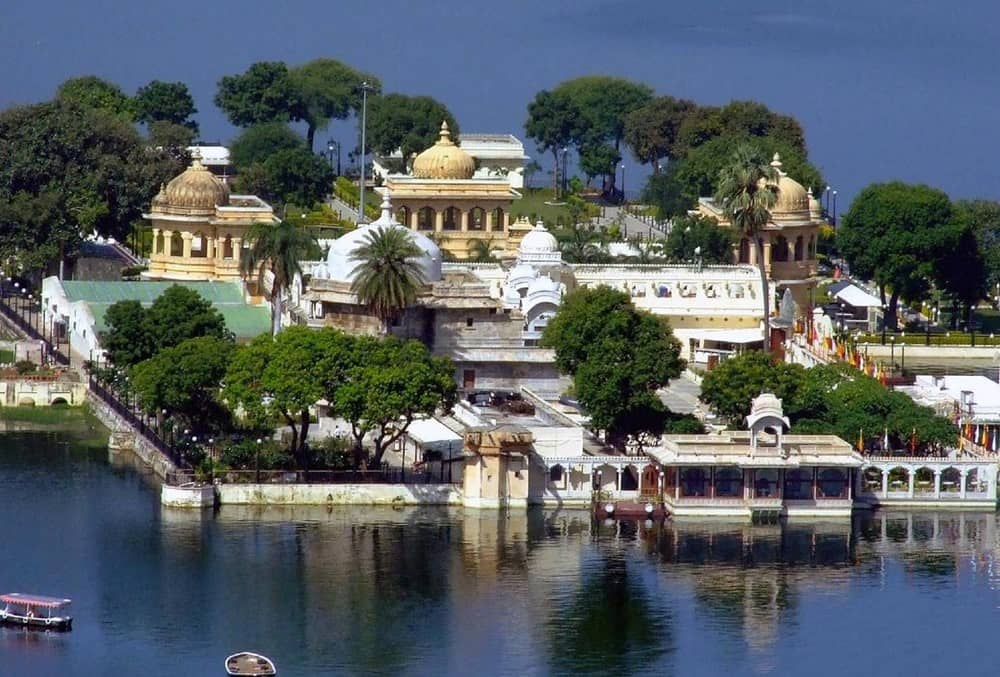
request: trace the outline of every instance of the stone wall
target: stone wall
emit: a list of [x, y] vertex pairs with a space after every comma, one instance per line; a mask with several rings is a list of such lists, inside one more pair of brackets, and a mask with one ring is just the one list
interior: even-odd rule
[[85, 398], [95, 416], [111, 431], [109, 442], [109, 453], [131, 452], [157, 475], [164, 479], [177, 470], [173, 462], [142, 436], [133, 429], [131, 424], [110, 408], [98, 397], [88, 391]]
[[82, 405], [86, 399], [87, 391], [86, 385], [82, 381], [54, 380], [48, 380], [25, 378], [0, 381], [0, 406], [48, 406], [54, 404]]
[[452, 484], [221, 484], [216, 487], [219, 505], [397, 505], [401, 506], [420, 505], [462, 505], [462, 491], [460, 486]]

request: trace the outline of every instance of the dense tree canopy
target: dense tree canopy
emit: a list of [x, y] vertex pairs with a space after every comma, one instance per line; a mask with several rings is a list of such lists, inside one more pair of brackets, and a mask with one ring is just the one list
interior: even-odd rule
[[595, 289], [579, 288], [566, 296], [558, 314], [550, 321], [543, 334], [542, 345], [555, 349], [557, 366], [560, 370], [573, 376], [576, 396], [589, 413], [593, 427], [605, 430], [611, 443], [622, 449], [627, 439], [640, 440], [645, 436], [661, 434], [667, 423], [668, 413], [655, 391], [680, 374], [684, 364], [680, 357], [680, 344], [674, 337], [666, 320], [638, 310], [632, 304], [628, 294], [604, 286]]
[[197, 135], [198, 125], [191, 117], [198, 112], [187, 86], [182, 82], [166, 82], [154, 80], [139, 89], [132, 100], [132, 108], [136, 121], [148, 124], [156, 122], [167, 122], [188, 127]]
[[447, 122], [452, 140], [457, 142], [459, 134], [457, 122], [445, 105], [428, 96], [411, 96], [394, 93], [373, 98], [369, 105], [367, 121], [368, 127], [367, 143], [374, 152], [385, 155], [401, 150], [404, 163], [409, 164], [411, 156], [431, 146], [438, 140], [442, 122]]
[[[544, 153], [552, 153], [555, 165], [560, 166], [560, 153], [563, 148], [567, 148], [572, 144], [577, 117], [575, 104], [566, 92], [542, 90], [528, 106], [528, 119], [525, 125], [527, 136], [535, 141], [540, 151]], [[559, 191], [559, 171], [553, 175], [557, 195]]]
[[700, 260], [705, 264], [727, 264], [733, 261], [733, 229], [722, 228], [715, 219], [697, 216], [682, 216], [674, 219], [670, 232], [664, 243], [664, 256], [669, 260], [675, 262], [690, 262]]
[[837, 237], [838, 248], [849, 263], [854, 274], [876, 282], [884, 299], [889, 294], [887, 321], [891, 327], [896, 325], [898, 300], [919, 301], [926, 295], [935, 272], [934, 262], [945, 255], [956, 233], [945, 226], [952, 222], [953, 212], [950, 200], [943, 192], [925, 185], [911, 185], [899, 182], [870, 185], [860, 192], [841, 221]]
[[752, 399], [764, 392], [772, 392], [782, 400], [785, 414], [789, 416], [794, 432], [805, 434], [834, 434], [855, 445], [860, 436], [868, 446], [888, 435], [894, 448], [906, 448], [916, 436], [919, 452], [936, 451], [947, 445], [956, 443], [956, 427], [947, 419], [936, 415], [930, 408], [919, 406], [903, 393], [889, 391], [877, 381], [842, 363], [811, 368], [780, 362], [774, 363], [762, 352], [749, 352], [722, 362], [704, 377], [701, 398], [721, 415], [726, 416], [733, 428], [744, 428]]
[[173, 285], [164, 291], [148, 309], [141, 306], [138, 301], [120, 301], [110, 306], [105, 315], [106, 329], [102, 338], [102, 343], [112, 363], [119, 367], [130, 367], [188, 339], [207, 336], [223, 339], [230, 338], [222, 315], [205, 299], [192, 289], [178, 285]]
[[265, 160], [253, 163], [242, 171], [236, 178], [235, 185], [239, 191], [257, 195], [278, 207], [288, 203], [309, 207], [320, 201], [330, 193], [333, 180], [333, 171], [328, 164], [321, 156], [311, 153], [301, 146], [278, 150], [268, 155]]
[[123, 240], [134, 222], [139, 219], [160, 186], [183, 169], [178, 158], [165, 150], [149, 148], [132, 125], [101, 109], [74, 103], [71, 96], [53, 102], [7, 109], [0, 116], [0, 256], [23, 267], [24, 271], [39, 271], [63, 255], [72, 254], [84, 235], [94, 233]]
[[125, 122], [132, 122], [135, 118], [133, 102], [115, 83], [90, 75], [70, 79], [61, 84], [56, 93], [56, 99], [63, 102], [74, 104], [82, 107], [100, 110], [110, 114]]
[[285, 150], [294, 150], [302, 148], [303, 138], [283, 122], [267, 122], [252, 125], [243, 130], [230, 144], [230, 158], [239, 173], [249, 169], [253, 164], [262, 163], [275, 153]]
[[231, 339], [214, 336], [204, 336], [185, 340], [173, 347], [165, 348], [149, 358], [135, 365], [130, 372], [131, 385], [142, 408], [149, 413], [155, 414], [167, 410], [168, 414], [182, 416], [195, 430], [206, 426], [218, 431], [217, 423], [223, 421], [217, 397], [219, 386], [226, 372], [234, 344]]
[[667, 96], [660, 96], [627, 114], [623, 137], [641, 163], [651, 164], [654, 174], [659, 174], [659, 161], [664, 158], [675, 159], [678, 155], [677, 143], [680, 129], [685, 120], [697, 106], [694, 102]]
[[291, 69], [284, 62], [256, 62], [243, 73], [221, 77], [214, 101], [235, 126], [248, 126], [268, 122], [303, 121], [307, 124], [306, 147], [311, 153], [315, 131], [325, 126], [330, 119], [343, 119], [360, 108], [361, 94], [360, 85], [365, 80], [377, 90], [381, 87], [380, 81], [373, 76], [359, 72], [340, 62], [330, 59], [318, 59]]

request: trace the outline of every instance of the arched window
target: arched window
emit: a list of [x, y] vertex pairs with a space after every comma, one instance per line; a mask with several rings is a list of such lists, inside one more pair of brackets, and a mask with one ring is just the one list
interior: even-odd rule
[[223, 258], [230, 260], [234, 258], [233, 245], [231, 237], [227, 235], [224, 240], [223, 245]]
[[203, 258], [207, 256], [207, 241], [203, 233], [199, 232], [194, 234], [191, 243], [191, 257]]
[[783, 262], [788, 261], [789, 253], [788, 240], [783, 236], [779, 236], [772, 242], [771, 253], [771, 261]]
[[447, 207], [444, 212], [443, 221], [443, 230], [456, 230], [459, 228], [460, 220], [460, 211], [454, 207]]
[[172, 234], [170, 245], [170, 255], [176, 257], [183, 256], [183, 239], [178, 231]]
[[419, 230], [434, 230], [435, 226], [435, 210], [430, 207], [423, 207], [418, 210], [417, 217], [417, 226]]
[[794, 260], [799, 261], [803, 260], [804, 248], [804, 239], [801, 235], [796, 238], [794, 249]]
[[469, 214], [469, 230], [485, 230], [485, 211], [479, 207], [474, 207]]
[[811, 235], [809, 239], [808, 248], [808, 259], [816, 259], [816, 239], [815, 235]]
[[505, 230], [504, 215], [504, 210], [500, 207], [496, 207], [491, 213], [492, 228], [495, 230]]
[[404, 206], [397, 209], [396, 214], [396, 219], [398, 223], [407, 227], [411, 226], [410, 220], [411, 218], [411, 211], [408, 207]]

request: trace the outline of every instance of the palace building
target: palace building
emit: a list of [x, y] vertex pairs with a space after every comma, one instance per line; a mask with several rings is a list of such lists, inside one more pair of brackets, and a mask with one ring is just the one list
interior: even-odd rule
[[[789, 289], [797, 307], [796, 318], [808, 322], [811, 293], [815, 288], [818, 269], [817, 250], [821, 227], [827, 223], [822, 213], [821, 205], [812, 193], [782, 171], [780, 156], [776, 153], [771, 164], [778, 174], [777, 185], [778, 193], [777, 200], [771, 210], [771, 220], [761, 234], [764, 267], [769, 279], [775, 282], [778, 295]], [[734, 245], [733, 263], [757, 265], [756, 249], [750, 238], [743, 237]], [[697, 213], [717, 220], [722, 227], [731, 227], [722, 209], [713, 198], [699, 198]]]
[[142, 216], [151, 221], [153, 238], [148, 270], [143, 273], [143, 278], [157, 280], [212, 280], [235, 281], [241, 279], [240, 264], [243, 249], [247, 246], [246, 233], [251, 225], [258, 222], [277, 223], [272, 207], [255, 195], [232, 195], [227, 184], [204, 166], [199, 152], [195, 149], [190, 167], [166, 184], [153, 199], [150, 212]]
[[477, 175], [476, 160], [452, 141], [446, 122], [442, 124], [440, 138], [435, 145], [419, 154], [414, 160], [411, 174], [388, 174], [380, 191], [393, 202], [398, 222], [433, 239], [442, 249], [458, 259], [467, 259], [474, 255], [475, 241], [480, 241], [491, 250], [515, 251], [530, 225], [512, 223], [510, 209], [512, 202], [521, 197], [505, 176], [498, 174]]

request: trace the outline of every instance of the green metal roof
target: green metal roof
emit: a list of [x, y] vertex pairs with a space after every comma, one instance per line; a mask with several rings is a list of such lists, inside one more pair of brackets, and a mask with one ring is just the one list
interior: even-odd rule
[[63, 281], [62, 286], [69, 301], [85, 301], [89, 303], [113, 303], [123, 300], [137, 300], [146, 305], [150, 304], [171, 286], [177, 285], [197, 291], [200, 295], [214, 305], [229, 304], [245, 305], [241, 285], [236, 282], [224, 282], [206, 281], [202, 282], [166, 281]]
[[63, 281], [62, 285], [69, 301], [84, 301], [93, 313], [98, 333], [106, 331], [105, 315], [108, 308], [116, 302], [124, 300], [137, 300], [145, 306], [149, 306], [167, 289], [176, 284], [196, 291], [222, 314], [227, 328], [238, 339], [250, 339], [271, 330], [271, 316], [268, 306], [252, 306], [245, 304], [241, 284], [232, 282], [105, 281]]

